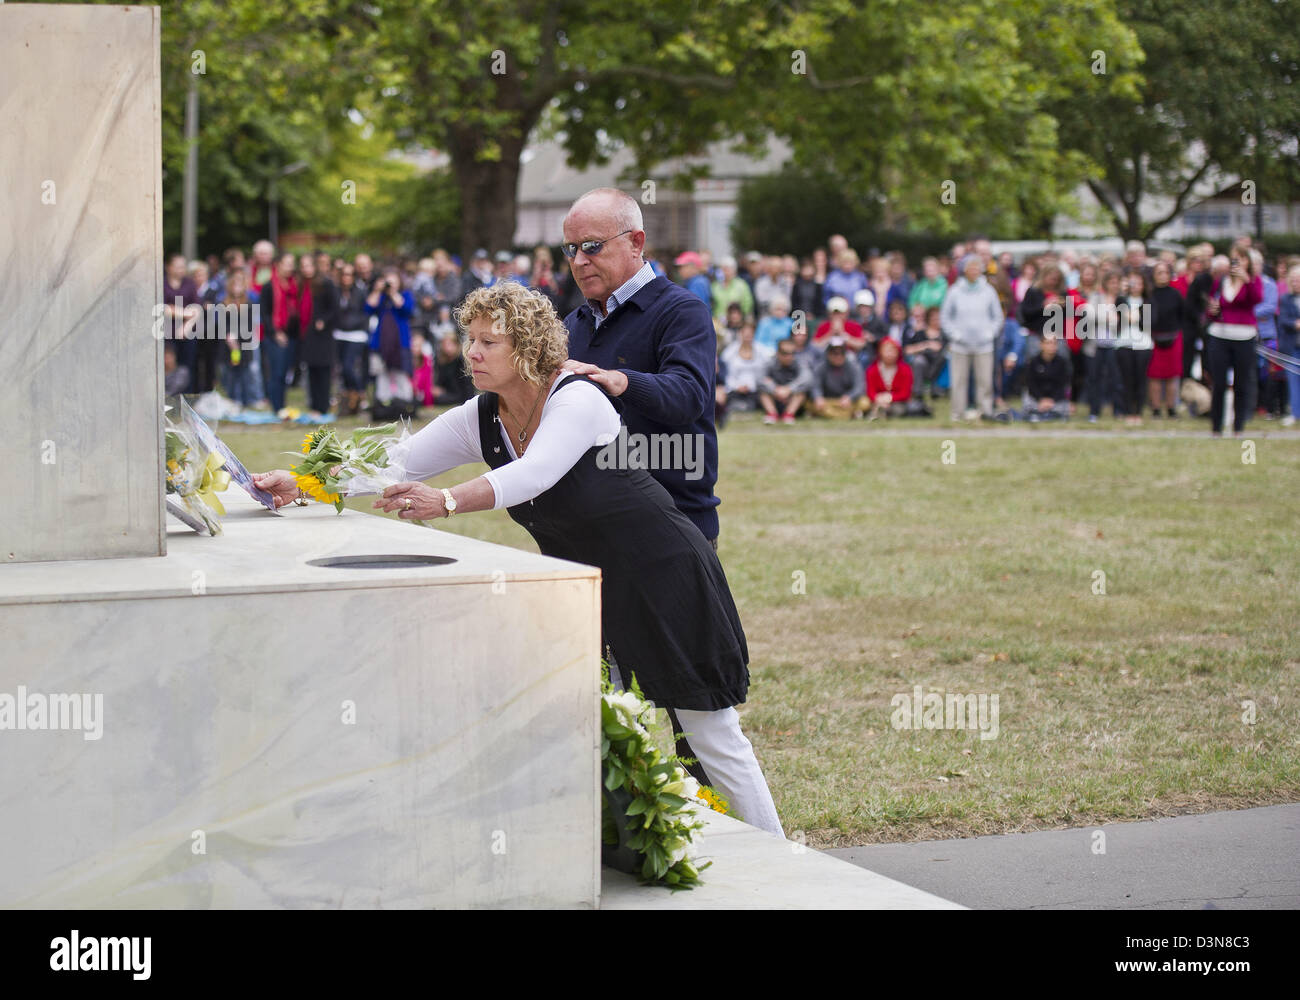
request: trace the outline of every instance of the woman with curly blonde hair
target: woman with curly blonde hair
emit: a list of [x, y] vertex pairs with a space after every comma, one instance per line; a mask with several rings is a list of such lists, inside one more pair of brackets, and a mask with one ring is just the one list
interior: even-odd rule
[[[768, 787], [734, 707], [746, 699], [749, 680], [747, 643], [726, 578], [710, 542], [693, 522], [677, 510], [669, 494], [619, 440], [622, 423], [611, 397], [586, 375], [563, 373], [568, 333], [547, 297], [509, 281], [471, 292], [455, 315], [467, 337], [463, 354], [480, 395], [442, 414], [413, 436], [404, 481], [388, 488], [374, 506], [409, 520], [502, 508], [534, 537], [542, 554], [600, 567], [603, 635], [623, 678], [635, 676], [646, 696], [669, 711], [675, 731], [685, 732], [696, 777], [722, 794], [746, 822], [783, 836]], [[436, 489], [418, 481], [479, 460], [489, 465], [487, 473], [447, 489]], [[275, 494], [277, 507], [291, 502], [298, 493], [290, 473], [279, 470], [254, 477], [257, 485]]]

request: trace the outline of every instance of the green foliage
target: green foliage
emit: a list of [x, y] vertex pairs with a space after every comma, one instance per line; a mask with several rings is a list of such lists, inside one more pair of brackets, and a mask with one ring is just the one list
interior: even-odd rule
[[[1300, 41], [1293, 4], [1271, 0], [1243, 0], [1227, 5], [1215, 0], [1126, 0], [1118, 5], [1123, 22], [1135, 32], [1144, 58], [1140, 67], [1133, 57], [1097, 44], [1107, 55], [1107, 74], [1134, 74], [1136, 87], [1094, 92], [1061, 91], [1048, 103], [1070, 144], [1097, 164], [1088, 185], [1107, 210], [1120, 236], [1144, 239], [1187, 206], [1197, 185], [1213, 171], [1256, 180], [1261, 200], [1286, 202], [1300, 195], [1300, 174], [1294, 153], [1300, 132]], [[1145, 218], [1141, 202], [1150, 194], [1172, 198], [1170, 209]]]
[[[436, 246], [459, 247], [459, 197], [454, 179], [445, 167], [421, 172], [411, 163], [388, 155], [400, 143], [392, 133], [348, 122], [331, 153], [297, 189], [299, 224], [313, 230], [342, 236], [346, 243], [373, 253], [423, 255]], [[354, 194], [345, 198], [351, 184]]]
[[[1124, 235], [1145, 235], [1160, 221], [1140, 219], [1136, 207], [1144, 194], [1185, 196], [1201, 167], [1186, 158], [1197, 140], [1217, 167], [1257, 179], [1262, 197], [1279, 201], [1300, 189], [1300, 169], [1289, 155], [1300, 132], [1294, 16], [1289, 2], [1243, 0], [1228, 8], [1207, 0], [964, 0], [940, 6], [921, 0], [811, 0], [797, 7], [740, 0], [644, 0], [634, 12], [612, 0], [561, 0], [543, 5], [507, 0], [287, 0], [271, 7], [250, 0], [162, 0], [165, 241], [174, 246], [179, 235], [185, 93], [197, 81], [201, 106], [200, 239], [208, 249], [264, 236], [268, 194], [277, 186], [282, 229], [311, 228], [415, 250], [433, 244], [508, 246], [514, 235], [520, 152], [535, 128], [563, 140], [574, 166], [604, 162], [622, 145], [634, 152], [636, 174], [725, 138], [754, 149], [773, 133], [792, 142], [797, 168], [840, 190], [846, 217], [862, 228], [933, 234], [1045, 235], [1079, 183], [1090, 182]], [[446, 152], [450, 170], [425, 178], [375, 152], [380, 141], [392, 148], [415, 142]], [[836, 205], [825, 198], [787, 216], [785, 245], [805, 246], [813, 223]], [[338, 184], [357, 180], [357, 204], [343, 205]], [[306, 170], [280, 181], [283, 168], [300, 160]], [[196, 50], [207, 59], [204, 74], [192, 74]], [[771, 218], [757, 225], [756, 234], [777, 230]]]
[[608, 797], [602, 799], [602, 841], [608, 844], [618, 844], [620, 824], [630, 831], [626, 844], [642, 857], [640, 879], [646, 884], [660, 884], [674, 890], [687, 890], [700, 884], [699, 873], [710, 865], [696, 865], [687, 853], [697, 831], [704, 828], [695, 811], [705, 806], [696, 799], [698, 784], [688, 776], [679, 757], [664, 754], [655, 744], [647, 726], [654, 709], [645, 701], [634, 676], [627, 691], [615, 693], [609, 680], [608, 664], [602, 661], [603, 674], [601, 710], [602, 734], [601, 744], [605, 789], [624, 791], [630, 798], [623, 820], [612, 814]]
[[[853, 198], [843, 186], [827, 174], [789, 164], [778, 173], [749, 179], [742, 183], [737, 200], [737, 212], [732, 228], [732, 239], [736, 246], [768, 253], [792, 253], [802, 257], [825, 243], [829, 233], [858, 234], [879, 221], [878, 207]], [[859, 245], [850, 237], [851, 245]]]
[[[879, 205], [849, 197], [836, 179], [790, 164], [776, 174], [747, 179], [741, 186], [731, 235], [736, 246], [745, 250], [756, 249], [764, 253], [791, 253], [803, 258], [817, 247], [824, 247], [830, 233], [840, 233], [864, 257], [871, 248], [901, 250], [910, 262], [947, 252], [960, 233], [956, 231], [916, 232], [881, 228]], [[995, 238], [1006, 235], [996, 228], [983, 231]]]

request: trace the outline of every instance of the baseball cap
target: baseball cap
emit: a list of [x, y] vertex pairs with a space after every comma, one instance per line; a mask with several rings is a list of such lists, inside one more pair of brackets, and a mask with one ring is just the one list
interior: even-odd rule
[[675, 260], [675, 265], [679, 267], [686, 265], [692, 265], [698, 267], [703, 267], [703, 259], [699, 254], [693, 251], [685, 251], [679, 255]]
[[747, 262], [760, 261], [764, 260], [762, 254], [756, 251], [751, 251], [746, 253], [744, 258]]
[[484, 248], [478, 248], [473, 255], [473, 259], [488, 259], [490, 255], [488, 251]]
[[513, 256], [509, 251], [501, 250], [495, 256], [495, 260], [499, 263], [507, 263], [513, 261]]
[[827, 344], [827, 350], [838, 348], [842, 349], [846, 347], [846, 340], [838, 336], [830, 338]]
[[874, 295], [869, 289], [859, 289], [854, 296], [854, 307], [863, 305], [870, 306], [875, 306], [875, 300]]
[[847, 300], [841, 296], [834, 296], [828, 301], [827, 306], [828, 312], [848, 312], [849, 306]]

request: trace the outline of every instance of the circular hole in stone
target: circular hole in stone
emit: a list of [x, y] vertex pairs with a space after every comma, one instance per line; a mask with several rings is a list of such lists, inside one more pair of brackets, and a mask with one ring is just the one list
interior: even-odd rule
[[312, 559], [307, 561], [308, 565], [326, 568], [367, 569], [394, 569], [423, 568], [454, 563], [456, 559], [449, 557], [413, 554], [360, 554]]

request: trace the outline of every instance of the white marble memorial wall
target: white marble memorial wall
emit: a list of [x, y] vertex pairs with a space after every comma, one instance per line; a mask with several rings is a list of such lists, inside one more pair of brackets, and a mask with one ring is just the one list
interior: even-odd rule
[[161, 295], [162, 263], [161, 233], [159, 8], [0, 3], [0, 377], [0, 563], [163, 554], [161, 341], [153, 336], [153, 310]]

